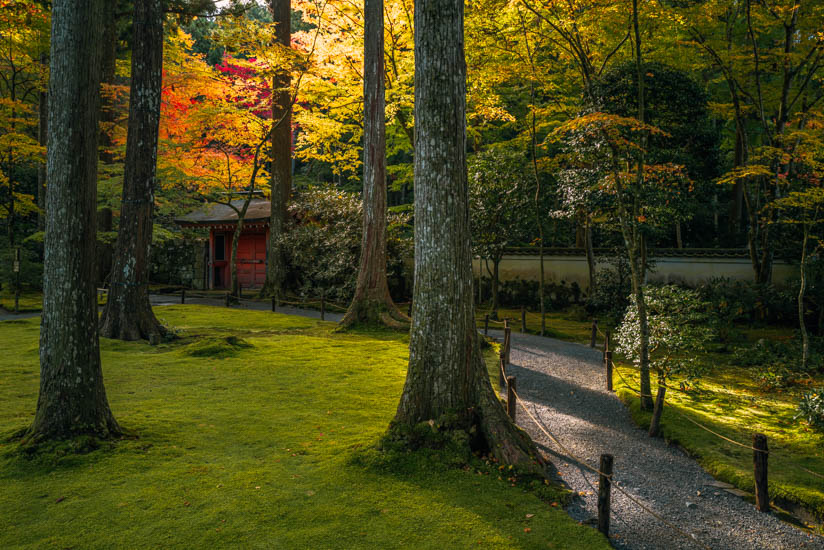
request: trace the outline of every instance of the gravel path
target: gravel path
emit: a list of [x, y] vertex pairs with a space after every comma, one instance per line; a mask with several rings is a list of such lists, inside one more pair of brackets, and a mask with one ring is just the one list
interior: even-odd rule
[[[667, 445], [662, 439], [653, 439], [634, 425], [627, 410], [614, 394], [606, 392], [601, 352], [584, 346], [536, 336], [513, 333], [510, 374], [517, 377], [518, 393], [524, 403], [570, 451], [591, 466], [597, 467], [601, 453], [614, 454], [615, 482], [645, 505], [712, 549], [824, 549], [824, 538], [806, 533], [769, 515], [757, 512], [753, 505], [713, 485], [717, 481], [676, 447]], [[616, 548], [639, 550], [701, 548], [695, 542], [687, 539], [645, 512], [613, 488], [611, 526], [612, 543]], [[544, 435], [519, 407], [518, 422], [549, 455], [564, 480], [574, 492], [585, 493], [576, 499], [568, 511], [575, 520], [586, 521], [597, 517], [597, 475], [560, 455], [558, 446]]]

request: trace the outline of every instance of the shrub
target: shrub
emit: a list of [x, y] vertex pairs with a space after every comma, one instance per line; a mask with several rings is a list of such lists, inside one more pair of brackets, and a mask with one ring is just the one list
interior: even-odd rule
[[820, 362], [821, 357], [817, 346], [813, 346], [806, 370], [801, 368], [800, 346], [797, 341], [776, 341], [761, 339], [752, 346], [739, 348], [735, 352], [733, 356], [733, 364], [750, 368], [750, 376], [762, 391], [787, 388], [809, 378], [808, 370]]
[[[700, 377], [707, 369], [707, 365], [698, 359], [699, 353], [713, 337], [705, 305], [696, 291], [671, 285], [659, 286], [650, 286], [645, 288], [645, 295], [648, 318], [650, 367], [658, 372], [660, 377], [669, 378], [675, 373], [684, 376], [687, 382], [692, 382]], [[617, 351], [637, 364], [640, 362], [640, 329], [637, 308], [633, 301], [629, 305], [616, 333]]]
[[798, 406], [798, 413], [795, 417], [795, 419], [803, 418], [813, 428], [820, 431], [824, 431], [824, 388], [818, 388], [804, 394]]
[[613, 266], [600, 269], [596, 271], [594, 291], [589, 295], [586, 305], [590, 313], [610, 317], [615, 321], [621, 319], [631, 300], [631, 281], [626, 262], [615, 262]]
[[[329, 186], [310, 188], [295, 195], [290, 205], [291, 225], [282, 238], [287, 264], [287, 274], [286, 287], [296, 293], [314, 298], [323, 291], [330, 300], [348, 303], [354, 294], [357, 280], [362, 232], [362, 202], [357, 194]], [[403, 282], [409, 277], [404, 259], [411, 257], [412, 245], [408, 229], [409, 215], [389, 212], [387, 239], [387, 273], [390, 289], [403, 291], [409, 287]], [[396, 299], [402, 296], [394, 294]]]

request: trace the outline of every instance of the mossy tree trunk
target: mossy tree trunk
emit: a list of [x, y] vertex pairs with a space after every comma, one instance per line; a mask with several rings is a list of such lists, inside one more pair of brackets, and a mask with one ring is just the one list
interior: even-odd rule
[[149, 339], [151, 335], [163, 334], [164, 330], [152, 311], [148, 293], [151, 242], [152, 238], [154, 195], [161, 94], [163, 29], [163, 0], [136, 0], [134, 4], [134, 24], [129, 117], [124, 182], [121, 204], [120, 222], [111, 277], [109, 296], [101, 320], [101, 336], [124, 340]]
[[94, 286], [95, 264], [96, 190], [100, 71], [99, 29], [102, 22], [103, 0], [54, 0], [52, 12], [48, 136], [47, 174], [49, 185], [45, 238], [44, 297], [40, 343], [40, 389], [34, 421], [26, 436], [27, 440], [61, 439], [83, 434], [106, 437], [118, 434], [120, 429], [109, 408], [102, 377], [97, 326], [96, 290]]
[[[277, 125], [273, 130], [271, 136], [272, 143], [270, 177], [270, 198], [271, 204], [269, 238], [267, 244], [267, 260], [266, 279], [260, 294], [266, 296], [272, 296], [280, 294], [282, 282], [285, 276], [285, 268], [281, 240], [285, 228], [292, 188], [291, 157], [292, 134], [291, 123], [292, 98], [291, 93], [291, 76], [289, 70], [285, 70], [274, 76], [272, 101], [273, 119]], [[291, 40], [291, 0], [269, 0], [269, 6], [276, 29], [276, 40], [284, 47], [289, 48]]]
[[529, 437], [512, 424], [492, 389], [480, 349], [474, 316], [465, 142], [465, 115], [466, 69], [463, 47], [463, 20], [464, 4], [462, 0], [419, 0], [415, 7], [415, 134], [416, 138], [415, 171], [415, 280], [408, 374], [395, 419], [395, 425], [407, 426], [455, 415], [464, 422], [456, 423], [482, 434], [487, 451], [503, 463], [516, 465], [525, 471], [543, 474], [545, 463]]
[[341, 325], [346, 326], [358, 323], [379, 324], [400, 328], [407, 325], [409, 319], [397, 309], [390, 295], [386, 273], [386, 247], [387, 193], [386, 189], [384, 47], [383, 0], [365, 0], [364, 81], [363, 203], [363, 231], [359, 271], [355, 294]]

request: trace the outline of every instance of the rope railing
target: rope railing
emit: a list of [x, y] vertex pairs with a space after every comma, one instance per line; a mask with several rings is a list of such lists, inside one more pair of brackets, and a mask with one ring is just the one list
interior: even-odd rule
[[[543, 422], [538, 420], [534, 414], [526, 407], [523, 400], [513, 387], [508, 387], [508, 392], [515, 396], [517, 402], [526, 413], [541, 432], [558, 446], [564, 452], [559, 454], [572, 461], [579, 464], [592, 472], [609, 480], [617, 490], [644, 511], [648, 513], [666, 525], [666, 526], [697, 544], [706, 550], [711, 550], [711, 548], [702, 542], [694, 535], [679, 528], [641, 502], [613, 481], [614, 474], [607, 474], [587, 464], [586, 461], [576, 455], [571, 451], [547, 428]], [[508, 381], [504, 368], [504, 363], [500, 362], [503, 378]]]
[[[739, 442], [715, 431], [703, 424], [691, 418], [680, 411], [671, 403], [664, 401], [664, 405], [670, 410], [680, 417], [713, 435], [733, 445], [759, 453], [770, 454], [770, 451]], [[640, 390], [634, 387], [625, 379], [613, 361], [612, 364], [613, 372], [615, 372], [623, 383], [626, 388], [640, 397], [653, 397], [650, 395], [642, 394]], [[817, 478], [824, 479], [824, 475], [815, 472], [810, 470], [788, 457], [782, 456], [781, 458], [787, 463]], [[664, 386], [678, 391], [684, 391], [670, 386]]]

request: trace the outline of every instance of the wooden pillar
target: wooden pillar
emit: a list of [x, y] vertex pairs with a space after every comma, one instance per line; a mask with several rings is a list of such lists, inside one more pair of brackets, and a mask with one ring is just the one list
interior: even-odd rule
[[608, 454], [602, 454], [600, 457], [598, 498], [597, 502], [598, 518], [598, 530], [609, 538], [610, 518], [610, 506], [611, 478], [613, 471], [613, 456]]
[[517, 405], [516, 386], [516, 378], [512, 376], [508, 376], [506, 379], [507, 385], [507, 413], [514, 423], [516, 420]]
[[607, 351], [604, 358], [606, 375], [606, 386], [608, 391], [613, 392], [613, 368], [612, 351]]
[[594, 349], [596, 345], [597, 333], [597, 319], [592, 321], [591, 338], [590, 347]]
[[754, 471], [755, 485], [756, 507], [760, 512], [767, 512], [770, 510], [768, 485], [768, 449], [767, 438], [764, 434], [756, 433], [753, 436], [753, 449]]

